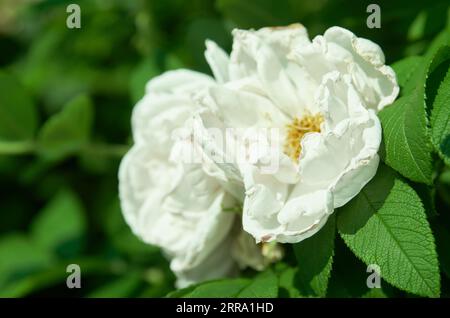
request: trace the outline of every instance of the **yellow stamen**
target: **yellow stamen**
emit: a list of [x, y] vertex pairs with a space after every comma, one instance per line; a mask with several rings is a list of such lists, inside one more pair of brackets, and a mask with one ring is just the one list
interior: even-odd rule
[[313, 132], [320, 132], [320, 126], [324, 119], [320, 113], [313, 115], [308, 113], [300, 118], [296, 117], [291, 124], [286, 125], [287, 131], [287, 135], [284, 147], [284, 152], [291, 158], [296, 162], [298, 162], [301, 151], [301, 140], [306, 133]]

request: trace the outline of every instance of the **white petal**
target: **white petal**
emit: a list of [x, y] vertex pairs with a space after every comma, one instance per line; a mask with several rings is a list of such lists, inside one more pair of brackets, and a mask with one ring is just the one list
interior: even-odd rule
[[[229, 213], [222, 213], [222, 205], [230, 205], [230, 199], [221, 189], [215, 180], [205, 175], [200, 165], [192, 165], [189, 170], [179, 171], [175, 177], [169, 173], [171, 169], [160, 167], [154, 171], [148, 170], [147, 166], [152, 157], [139, 157], [141, 149], [136, 148], [127, 155], [122, 163], [120, 171], [120, 190], [122, 209], [126, 220], [135, 234], [141, 238], [144, 242], [162, 247], [172, 258], [172, 267], [178, 271], [186, 270], [202, 262], [227, 236], [234, 221], [235, 214]], [[152, 172], [158, 174], [153, 176]]]
[[389, 67], [385, 65], [384, 55], [380, 47], [376, 44], [366, 39], [358, 38], [349, 31], [339, 27], [332, 27], [325, 32], [324, 37], [328, 44], [329, 56], [334, 55], [337, 50], [332, 48], [337, 48], [346, 50], [351, 56], [352, 61], [349, 64], [349, 70], [351, 75], [358, 90], [368, 106], [378, 111], [393, 102], [399, 93], [399, 89], [394, 71]]
[[[328, 217], [335, 209], [351, 200], [374, 175], [378, 165], [378, 151], [381, 140], [381, 125], [373, 110], [365, 108], [361, 99], [348, 76], [335, 72], [326, 74], [318, 90], [316, 98], [318, 107], [325, 116], [325, 122], [321, 133], [307, 133], [301, 141], [302, 151], [299, 159], [298, 172], [299, 178], [294, 186], [289, 188], [287, 183], [277, 183], [276, 173], [262, 177], [255, 173], [255, 166], [243, 171], [247, 194], [245, 201], [243, 219], [244, 229], [254, 236], [257, 241], [273, 240], [292, 243], [298, 242], [314, 234], [325, 224]], [[286, 192], [282, 191], [284, 185]]]
[[284, 225], [285, 231], [278, 238], [278, 242], [291, 243], [295, 243], [313, 235], [325, 224], [329, 214], [333, 213], [333, 200], [332, 193], [326, 189], [324, 190], [310, 191], [309, 187], [303, 188], [304, 194], [298, 184], [295, 195], [291, 195], [289, 199], [279, 214], [278, 217], [279, 222]]
[[224, 83], [228, 82], [230, 78], [229, 71], [229, 57], [227, 53], [222, 49], [214, 42], [210, 40], [206, 40], [206, 46], [205, 57], [214, 75], [214, 76], [218, 83]]
[[[207, 157], [223, 170], [229, 182], [233, 183], [232, 188], [238, 190], [241, 194], [233, 193], [237, 198], [242, 199], [242, 178], [238, 166], [242, 160], [247, 160], [247, 156], [252, 157], [251, 148], [248, 144], [243, 152], [244, 139], [253, 133], [257, 136], [264, 132], [271, 139], [271, 131], [266, 128], [282, 126], [287, 122], [287, 118], [267, 99], [254, 92], [236, 89], [246, 83], [233, 83], [233, 86], [214, 86], [197, 97], [197, 102], [203, 107], [194, 116], [192, 122], [192, 129], [197, 142], [203, 150]], [[277, 144], [275, 139], [273, 143], [268, 141], [269, 145]], [[270, 151], [269, 147], [260, 151]], [[258, 158], [263, 155], [255, 154]], [[257, 128], [263, 128], [262, 132]], [[224, 185], [229, 190], [228, 186]]]
[[358, 93], [351, 82], [351, 78], [347, 75], [342, 75], [335, 71], [326, 74], [323, 78], [323, 80], [316, 93], [316, 102], [318, 110], [323, 114], [325, 121], [325, 125], [324, 129], [327, 131], [333, 130], [341, 121], [345, 120], [349, 117], [361, 116], [365, 116], [367, 112]]
[[326, 122], [322, 133], [308, 134], [302, 139], [302, 151], [300, 157], [299, 171], [303, 183], [314, 184], [329, 184], [351, 165], [354, 160], [371, 158], [375, 156], [381, 142], [381, 127], [378, 119], [372, 110], [366, 110], [363, 105], [351, 82], [344, 76], [333, 74], [326, 77], [317, 97], [319, 106], [325, 116]]
[[302, 241], [312, 236], [318, 232], [326, 223], [328, 219], [329, 215], [325, 214], [320, 220], [315, 219], [315, 222], [311, 222], [311, 226], [305, 230], [299, 232], [296, 225], [291, 225], [292, 229], [279, 234], [277, 237], [277, 242], [288, 243], [297, 243]]
[[275, 55], [283, 62], [287, 61], [286, 57], [292, 49], [292, 47], [304, 46], [310, 43], [306, 30], [301, 24], [294, 24], [286, 27], [263, 28], [256, 31], [250, 30], [243, 30], [237, 29], [233, 30], [233, 49], [231, 54], [232, 66], [240, 69], [240, 74], [233, 79], [239, 79], [243, 77], [256, 72], [257, 62], [255, 58], [258, 48], [265, 46], [273, 50]]

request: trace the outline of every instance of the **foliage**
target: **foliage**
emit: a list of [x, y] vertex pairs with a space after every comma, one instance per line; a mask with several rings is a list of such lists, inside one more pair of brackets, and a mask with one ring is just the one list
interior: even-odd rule
[[[364, 1], [230, 0], [167, 0], [155, 1], [77, 0], [82, 10], [82, 26], [81, 30], [65, 28], [66, 6], [73, 1], [43, 0], [27, 4], [23, 1], [8, 1], [8, 10], [0, 10], [0, 211], [0, 296], [14, 297], [27, 296], [157, 297], [364, 297], [449, 296], [450, 280], [450, 25], [447, 21], [448, 1], [380, 1], [382, 22], [381, 30], [366, 27], [367, 5]], [[401, 89], [401, 98], [380, 113], [383, 130], [382, 162], [374, 179], [348, 204], [337, 210], [318, 234], [298, 244], [285, 246], [285, 259], [261, 273], [246, 270], [241, 277], [208, 282], [179, 290], [174, 289], [174, 278], [164, 257], [156, 247], [145, 245], [132, 234], [122, 218], [117, 196], [117, 171], [120, 159], [130, 145], [130, 118], [133, 105], [144, 94], [144, 85], [150, 78], [170, 69], [184, 67], [210, 73], [203, 57], [204, 40], [210, 38], [229, 51], [231, 47], [230, 31], [235, 27], [250, 28], [295, 23], [303, 23], [313, 37], [333, 25], [342, 26], [379, 44], [396, 72]], [[67, 289], [66, 284], [66, 266], [73, 263], [82, 266], [83, 289]], [[366, 285], [368, 264], [379, 264], [381, 268], [381, 289], [369, 289]]]

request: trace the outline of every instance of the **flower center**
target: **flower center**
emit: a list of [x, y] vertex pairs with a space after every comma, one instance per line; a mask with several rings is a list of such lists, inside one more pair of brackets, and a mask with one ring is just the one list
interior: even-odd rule
[[301, 140], [306, 133], [313, 132], [320, 132], [320, 126], [324, 119], [322, 114], [318, 113], [314, 115], [308, 113], [301, 117], [302, 118], [297, 117], [289, 124], [286, 126], [287, 130], [287, 134], [286, 139], [284, 146], [284, 150], [285, 154], [292, 158], [296, 162], [298, 162], [301, 151]]

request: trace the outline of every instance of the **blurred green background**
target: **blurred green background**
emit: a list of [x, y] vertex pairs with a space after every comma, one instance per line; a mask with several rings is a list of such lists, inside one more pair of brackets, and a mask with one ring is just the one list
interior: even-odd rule
[[[117, 170], [121, 158], [131, 144], [130, 118], [133, 105], [143, 95], [145, 83], [151, 78], [167, 70], [183, 67], [210, 73], [203, 56], [205, 39], [212, 39], [229, 52], [231, 45], [230, 31], [234, 28], [255, 28], [300, 22], [306, 26], [311, 37], [324, 32], [330, 26], [339, 25], [376, 42], [383, 48], [388, 65], [408, 55], [422, 54], [444, 27], [447, 21], [448, 1], [423, 1], [401, 0], [393, 1], [319, 0], [310, 1], [292, 0], [78, 0], [0, 0], [0, 296], [83, 296], [106, 297], [148, 297], [163, 296], [174, 289], [174, 279], [163, 256], [158, 249], [139, 242], [124, 223], [120, 210], [117, 191]], [[67, 289], [66, 284], [66, 266], [72, 263], [80, 264], [82, 271], [82, 289]], [[81, 6], [81, 29], [67, 29], [66, 24], [66, 6], [75, 2]], [[381, 7], [381, 29], [369, 29], [366, 25], [368, 3], [378, 3]], [[331, 287], [332, 294], [341, 295]]]

